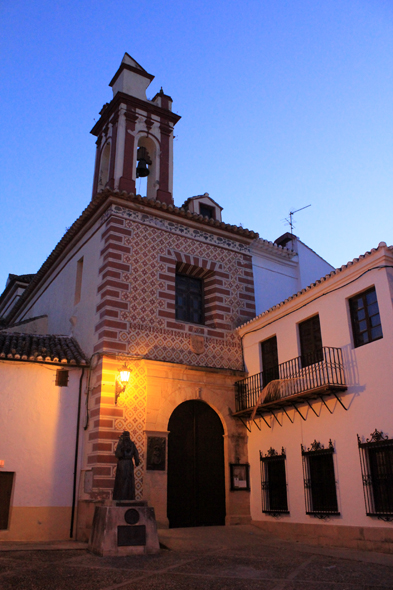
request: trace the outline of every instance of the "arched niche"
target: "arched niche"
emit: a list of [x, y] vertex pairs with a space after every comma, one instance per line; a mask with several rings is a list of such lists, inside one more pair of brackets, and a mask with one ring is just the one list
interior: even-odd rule
[[97, 191], [104, 189], [109, 179], [110, 153], [111, 155], [111, 144], [108, 140], [103, 149], [101, 154], [100, 167], [99, 173]]

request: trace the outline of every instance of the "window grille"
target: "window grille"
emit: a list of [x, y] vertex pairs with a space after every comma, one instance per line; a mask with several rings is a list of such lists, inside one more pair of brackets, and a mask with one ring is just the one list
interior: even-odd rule
[[358, 347], [368, 343], [382, 338], [383, 336], [378, 304], [375, 288], [374, 287], [354, 297], [349, 300], [354, 343], [354, 347]]
[[320, 442], [314, 441], [308, 450], [301, 445], [305, 494], [306, 514], [313, 515], [320, 518], [324, 518], [330, 515], [339, 515], [337, 499], [333, 457], [334, 451], [333, 443], [330, 439], [327, 450]]
[[283, 447], [280, 455], [275, 449], [270, 448], [265, 455], [260, 451], [261, 482], [262, 498], [262, 512], [274, 515], [283, 514], [288, 514], [287, 490], [285, 464], [286, 455]]
[[200, 279], [186, 275], [176, 274], [176, 319], [178, 320], [200, 324], [204, 324], [203, 303], [203, 281]]
[[210, 219], [215, 219], [215, 212], [214, 208], [205, 204], [201, 203], [199, 205], [200, 213], [203, 217], [207, 217]]
[[69, 370], [60, 369], [56, 371], [56, 378], [55, 385], [61, 387], [66, 387], [68, 386], [69, 374]]
[[383, 520], [389, 521], [393, 520], [393, 439], [389, 439], [382, 431], [375, 430], [365, 442], [362, 442], [358, 434], [358, 443], [362, 475], [363, 486], [366, 510], [367, 516], [376, 516]]

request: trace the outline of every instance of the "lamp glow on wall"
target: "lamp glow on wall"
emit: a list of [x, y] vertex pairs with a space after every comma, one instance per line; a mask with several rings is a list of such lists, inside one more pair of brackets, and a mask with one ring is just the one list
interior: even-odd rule
[[117, 401], [120, 395], [125, 391], [130, 378], [131, 371], [125, 363], [117, 373], [116, 377], [115, 394], [115, 403], [117, 406]]

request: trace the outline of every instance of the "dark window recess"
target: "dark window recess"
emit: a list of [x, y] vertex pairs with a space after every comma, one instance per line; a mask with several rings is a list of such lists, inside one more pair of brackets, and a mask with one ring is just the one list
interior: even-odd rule
[[12, 490], [14, 476], [14, 472], [0, 472], [0, 530], [4, 530], [8, 529], [9, 516]]
[[372, 288], [354, 297], [349, 300], [353, 334], [355, 348], [368, 343], [382, 338], [383, 337], [378, 304], [375, 288]]
[[286, 455], [283, 448], [280, 455], [274, 449], [270, 448], [265, 456], [260, 452], [261, 479], [262, 499], [262, 512], [271, 514], [288, 513], [287, 490], [285, 464]]
[[375, 430], [371, 435], [370, 439], [366, 439], [366, 442], [362, 443], [358, 435], [358, 442], [362, 474], [363, 485], [366, 508], [366, 514], [369, 516], [377, 516], [384, 520], [393, 520], [393, 439], [390, 439], [380, 431]]
[[319, 362], [323, 360], [323, 356], [321, 332], [320, 326], [319, 315], [317, 315], [299, 324], [299, 332], [301, 352], [302, 367], [306, 367]]
[[55, 385], [61, 387], [66, 387], [68, 386], [69, 376], [69, 371], [67, 370], [60, 369], [56, 371], [56, 378]]
[[203, 281], [200, 279], [184, 275], [176, 274], [176, 319], [178, 320], [200, 324], [204, 324], [203, 303]]
[[213, 207], [200, 203], [199, 205], [200, 215], [201, 215], [210, 219], [215, 219], [215, 211]]
[[333, 458], [334, 448], [331, 440], [326, 450], [319, 442], [315, 441], [307, 451], [301, 444], [303, 463], [303, 470], [305, 494], [306, 514], [314, 515], [322, 518], [331, 514], [339, 515], [338, 508]]
[[262, 374], [263, 386], [264, 387], [271, 381], [279, 378], [278, 356], [277, 349], [277, 341], [276, 336], [267, 339], [261, 343], [262, 361], [262, 366], [263, 370]]

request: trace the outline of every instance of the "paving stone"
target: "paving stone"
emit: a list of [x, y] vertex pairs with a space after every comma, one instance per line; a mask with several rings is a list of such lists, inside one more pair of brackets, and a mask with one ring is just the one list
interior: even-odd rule
[[370, 563], [365, 563], [343, 559], [339, 559], [323, 556], [317, 556], [319, 557], [301, 571], [297, 577], [303, 581], [316, 580], [327, 583], [334, 581], [337, 583], [348, 583], [352, 585], [377, 585], [384, 588], [393, 588], [393, 568], [391, 567]]
[[252, 526], [238, 527], [212, 527], [204, 529], [172, 530], [165, 533], [165, 542], [171, 550], [162, 550], [159, 555], [118, 557], [100, 557], [89, 553], [84, 549], [50, 549], [0, 551], [0, 590], [226, 590], [380, 590], [393, 589], [393, 557], [375, 553], [306, 546], [279, 540], [255, 533]]
[[197, 576], [182, 576], [167, 574], [162, 574], [154, 577], [136, 581], [121, 588], [121, 590], [216, 590], [274, 590], [276, 583], [265, 580], [241, 580], [219, 577]]
[[99, 590], [106, 587], [128, 581], [130, 577], [129, 571], [99, 568], [75, 568], [62, 565], [57, 567], [45, 566], [41, 565], [39, 569], [24, 569], [4, 574], [0, 576], [0, 586], [1, 590]]
[[287, 562], [282, 559], [270, 559], [262, 556], [258, 559], [235, 556], [230, 556], [214, 555], [214, 556], [198, 559], [186, 564], [179, 566], [176, 571], [184, 573], [208, 572], [212, 575], [220, 575], [231, 576], [234, 578], [261, 578], [265, 579], [274, 578], [280, 578], [284, 579], [293, 571], [294, 567], [293, 562]]

